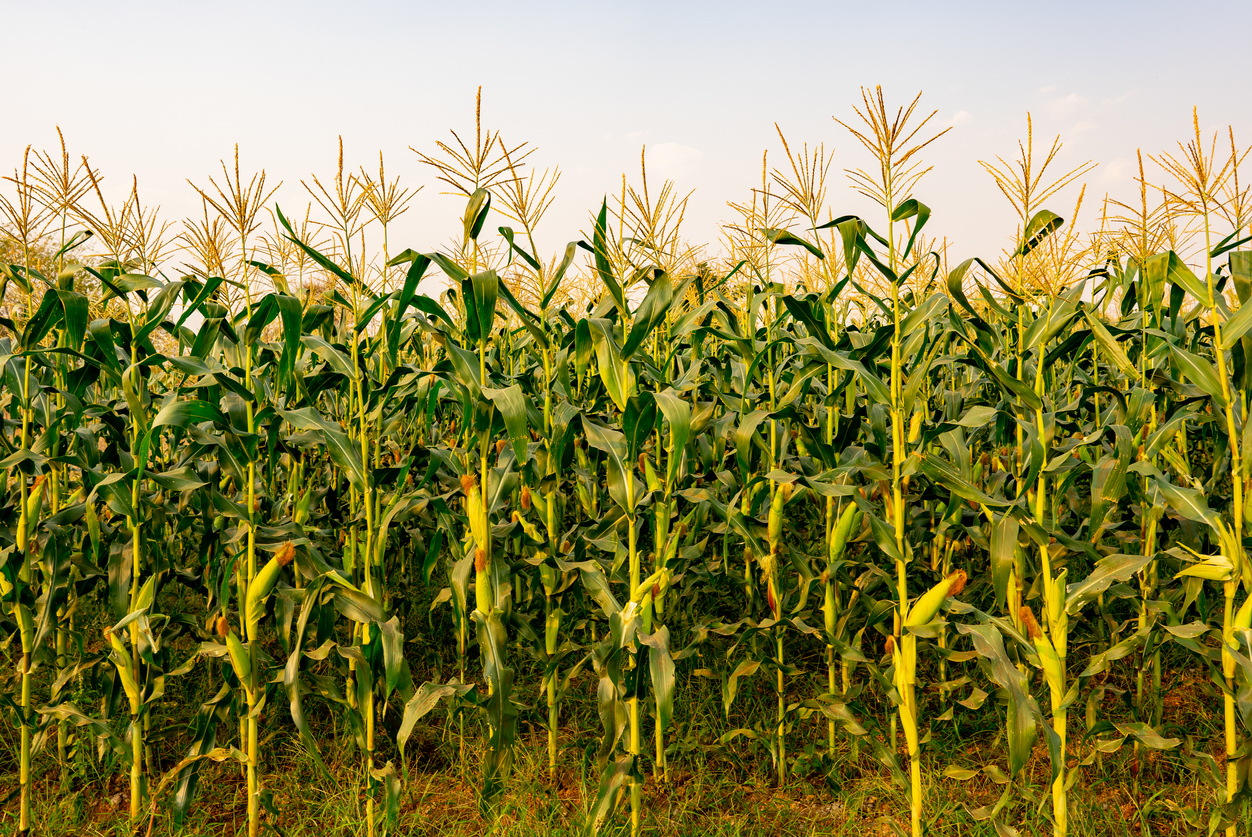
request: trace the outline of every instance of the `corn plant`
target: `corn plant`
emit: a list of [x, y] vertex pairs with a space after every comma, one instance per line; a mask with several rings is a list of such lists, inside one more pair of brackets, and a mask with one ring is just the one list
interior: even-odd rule
[[[984, 164], [1018, 215], [1010, 249], [950, 265], [920, 195], [929, 118], [865, 90], [852, 133], [874, 160], [851, 184], [880, 207], [879, 218], [834, 213], [824, 144], [795, 150], [779, 130], [788, 164], [769, 172], [727, 232], [728, 260], [704, 259], [680, 237], [685, 202], [672, 183], [627, 185], [589, 215], [589, 233], [546, 256], [537, 233], [557, 175], [525, 170], [529, 149], [482, 127], [422, 159], [459, 198], [451, 244], [396, 251], [393, 225], [413, 192], [339, 159], [333, 176], [304, 184], [314, 204], [296, 224], [274, 203], [272, 232], [260, 224], [275, 194], [235, 161], [198, 193], [205, 218], [188, 223], [177, 278], [165, 227], [134, 185], [120, 207], [108, 203], [94, 168], [70, 166], [68, 153], [26, 156], [5, 200], [0, 333], [0, 624], [7, 642], [2, 707], [12, 728], [17, 831], [34, 830], [41, 770], [54, 764], [66, 786], [91, 772], [123, 777], [132, 829], [167, 807], [176, 826], [188, 821], [214, 761], [240, 771], [249, 835], [284, 823], [269, 735], [287, 727], [318, 770], [354, 787], [364, 834], [397, 832], [413, 777], [409, 741], [444, 711], [458, 776], [482, 753], [474, 791], [486, 819], [506, 811], [519, 728], [543, 729], [550, 786], [578, 769], [568, 747], [577, 684], [592, 680], [600, 732], [579, 813], [584, 831], [649, 827], [649, 796], [693, 750], [758, 757], [780, 789], [818, 772], [835, 788], [844, 748], [866, 755], [903, 791], [899, 828], [916, 836], [938, 828], [925, 780], [985, 775], [1004, 785], [998, 800], [969, 813], [1008, 834], [1011, 811], [1028, 810], [1065, 836], [1091, 766], [1123, 750], [1143, 768], [1150, 749], [1190, 771], [1202, 793], [1174, 812], [1189, 828], [1236, 833], [1246, 812], [1252, 570], [1244, 542], [1250, 472], [1246, 419], [1252, 375], [1252, 271], [1238, 148], [1226, 159], [1200, 136], [1154, 160], [1171, 181], [1154, 209], [1142, 165], [1140, 201], [1090, 245], [1068, 219], [1044, 207], [1090, 170], [1085, 164], [1053, 178], [1027, 138], [1013, 163]], [[1223, 765], [1168, 714], [1165, 684], [1185, 666], [1209, 671], [1220, 695]], [[936, 731], [975, 713], [1001, 719], [1003, 735], [982, 769], [947, 763]], [[721, 718], [692, 718], [702, 682], [720, 690]], [[333, 730], [342, 730], [352, 769], [322, 756]], [[1026, 767], [1037, 743], [1047, 749], [1047, 782], [1036, 787]]]

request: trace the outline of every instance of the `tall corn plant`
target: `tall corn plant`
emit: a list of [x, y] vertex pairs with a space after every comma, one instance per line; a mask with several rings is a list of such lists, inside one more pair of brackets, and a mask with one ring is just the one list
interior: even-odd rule
[[[155, 271], [151, 222], [133, 190], [125, 223], [94, 219], [113, 256], [86, 276], [108, 290], [114, 315], [90, 320], [80, 274], [50, 279], [27, 262], [4, 269], [5, 292], [26, 305], [4, 344], [6, 493], [0, 617], [21, 653], [6, 686], [18, 732], [19, 814], [29, 823], [33, 765], [53, 728], [96, 740], [131, 781], [130, 816], [156, 810], [171, 785], [176, 819], [189, 811], [204, 760], [230, 760], [244, 768], [250, 832], [278, 817], [261, 736], [281, 699], [312, 759], [322, 762], [309, 701], [327, 702], [359, 748], [363, 831], [386, 831], [399, 813], [406, 744], [439, 701], [480, 712], [487, 739], [479, 800], [487, 813], [499, 810], [521, 706], [518, 648], [534, 657], [551, 777], [561, 768], [561, 702], [576, 676], [594, 670], [602, 735], [584, 826], [594, 833], [628, 797], [632, 833], [645, 827], [645, 761], [662, 782], [674, 755], [696, 745], [768, 749], [780, 785], [821, 749], [828, 770], [842, 730], [871, 751], [907, 790], [912, 832], [926, 827], [922, 790], [928, 731], [993, 698], [1004, 700], [1009, 781], [999, 802], [974, 812], [1004, 828], [1008, 801], [1020, 795], [1064, 834], [1081, 772], [1102, 752], [1179, 746], [1161, 732], [1148, 677], [1137, 682], [1133, 722], [1101, 713], [1102, 673], [1172, 642], [1220, 671], [1228, 768], [1184, 751], [1221, 796], [1208, 825], [1227, 826], [1237, 818], [1247, 623], [1243, 433], [1250, 315], [1223, 291], [1228, 282], [1245, 303], [1252, 278], [1238, 235], [1206, 242], [1205, 277], [1176, 254], [1144, 246], [1130, 262], [1102, 258], [1090, 273], [1074, 273], [1071, 228], [1050, 211], [1023, 211], [1016, 249], [999, 265], [973, 259], [946, 273], [923, 235], [931, 210], [910, 196], [922, 173], [913, 106], [890, 115], [880, 95], [867, 93], [858, 134], [879, 165], [854, 183], [886, 210], [885, 235], [860, 217], [823, 215], [822, 156], [788, 154], [793, 172], [776, 180], [791, 216], [756, 212], [731, 275], [685, 274], [680, 249], [649, 196], [624, 192], [613, 232], [606, 201], [585, 244], [599, 296], [575, 314], [560, 305], [579, 245], [548, 264], [535, 253], [534, 216], [513, 196], [507, 212], [524, 229], [485, 232], [499, 176], [520, 179], [512, 149], [493, 170], [491, 131], [439, 170], [466, 198], [459, 238], [446, 253], [391, 252], [386, 227], [396, 208], [377, 189], [368, 216], [349, 170], [314, 188], [337, 242], [327, 251], [275, 213], [300, 280], [310, 264], [332, 284], [316, 297], [251, 247], [258, 190], [233, 170], [211, 195], [238, 249], [205, 275], [169, 281]], [[744, 680], [767, 671], [774, 702], [711, 741], [695, 741], [678, 688], [689, 659], [719, 656], [727, 723]], [[166, 685], [196, 669], [203, 692], [180, 762], [162, 776], [151, 727], [167, 717]], [[1214, 224], [1223, 174], [1197, 140], [1174, 172], [1185, 185], [1171, 200], [1205, 227]], [[73, 604], [97, 584], [108, 604], [105, 653], [75, 658]], [[457, 675], [416, 686], [405, 633], [418, 618], [445, 619], [420, 651]], [[99, 711], [70, 704], [64, 684], [97, 671], [112, 685]], [[1041, 730], [1052, 770], [1038, 794], [1023, 770]], [[384, 267], [370, 268], [360, 245], [366, 217], [383, 226]], [[433, 264], [452, 287], [440, 301], [418, 292]], [[1089, 754], [1073, 743], [1074, 705], [1085, 697]], [[1084, 670], [1071, 671], [1070, 648], [1102, 633]], [[518, 269], [542, 280], [525, 305], [510, 283]], [[1221, 585], [1219, 620], [1206, 613], [1205, 581]], [[44, 705], [36, 678], [54, 666], [58, 675]], [[175, 579], [203, 599], [202, 613], [171, 589]], [[825, 653], [812, 672], [801, 649], [815, 641]], [[785, 285], [794, 267], [820, 294]], [[402, 766], [380, 762], [393, 734]], [[452, 617], [420, 613], [427, 594]], [[196, 640], [190, 659], [174, 655], [183, 636]], [[874, 633], [887, 638], [882, 661], [872, 660]], [[952, 764], [943, 775], [968, 779], [975, 771]]]

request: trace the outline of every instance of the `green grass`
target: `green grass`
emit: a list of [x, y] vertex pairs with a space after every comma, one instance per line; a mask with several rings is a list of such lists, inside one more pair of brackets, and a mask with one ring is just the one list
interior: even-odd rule
[[[798, 722], [788, 737], [796, 771], [785, 788], [778, 788], [770, 756], [763, 745], [741, 736], [722, 746], [715, 742], [729, 729], [769, 723], [775, 697], [767, 676], [745, 678], [728, 720], [724, 720], [718, 683], [691, 674], [688, 667], [669, 740], [680, 744], [671, 754], [669, 783], [651, 775], [651, 758], [645, 758], [644, 833], [749, 837], [772, 835], [891, 835], [894, 824], [907, 829], [908, 796], [861, 743], [845, 736], [832, 764], [806, 757], [805, 744], [825, 741], [825, 720], [818, 715]], [[594, 706], [595, 675], [582, 674], [564, 703], [558, 775], [549, 780], [540, 696], [522, 695], [531, 708], [521, 715], [512, 773], [496, 812], [480, 811], [476, 795], [485, 734], [475, 716], [467, 714], [463, 754], [457, 719], [442, 706], [420, 723], [407, 747], [407, 774], [394, 835], [579, 835], [599, 777], [595, 757], [602, 731]], [[330, 775], [323, 774], [291, 730], [277, 695], [264, 730], [264, 787], [272, 793], [283, 834], [346, 837], [365, 830], [365, 780], [353, 738], [338, 714], [312, 699], [306, 705]], [[1146, 753], [1138, 765], [1129, 745], [1081, 769], [1070, 796], [1073, 834], [1164, 835], [1192, 833], [1177, 808], [1206, 809], [1212, 793], [1196, 782], [1183, 752]], [[925, 817], [930, 834], [996, 835], [994, 827], [971, 813], [996, 803], [1003, 792], [1003, 709], [991, 697], [980, 712], [957, 713], [955, 722], [935, 722], [924, 760]], [[128, 835], [126, 776], [115, 765], [80, 747], [64, 772], [46, 750], [40, 757], [33, 806], [36, 835]], [[208, 763], [201, 768], [197, 800], [180, 832], [169, 814], [172, 783], [137, 833], [230, 837], [247, 831], [246, 784], [237, 765]], [[1191, 746], [1221, 757], [1220, 702], [1212, 686], [1167, 667], [1171, 688], [1162, 733], [1192, 730]], [[182, 728], [211, 684], [206, 675], [174, 681], [152, 729], [171, 733], [156, 739], [154, 757], [161, 776], [178, 762]], [[998, 818], [1027, 835], [1050, 833], [1045, 797], [1033, 804], [1024, 797], [1048, 786], [1048, 755], [1040, 743]], [[0, 745], [0, 787], [16, 787], [15, 730], [5, 727]], [[1134, 684], [1114, 677], [1092, 685], [1106, 687], [1102, 717], [1119, 718], [1120, 692]], [[1092, 742], [1082, 740], [1081, 713], [1075, 713], [1071, 766], [1092, 754]], [[629, 834], [629, 819], [622, 801], [603, 834]], [[11, 794], [0, 810], [0, 830], [14, 827], [18, 801]], [[963, 782], [942, 775], [947, 765], [987, 771]], [[97, 707], [100, 695], [84, 683], [75, 699]], [[939, 715], [937, 696], [930, 690], [922, 698], [928, 718]], [[390, 742], [380, 747], [378, 762], [401, 761]], [[222, 725], [218, 744], [237, 745], [231, 725]], [[788, 700], [800, 700], [807, 680], [796, 677]], [[383, 723], [392, 732], [399, 721], [392, 706]]]

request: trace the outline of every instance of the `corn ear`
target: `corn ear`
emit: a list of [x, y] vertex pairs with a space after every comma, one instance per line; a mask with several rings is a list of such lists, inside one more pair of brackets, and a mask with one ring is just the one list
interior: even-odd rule
[[43, 479], [41, 476], [34, 484], [24, 506], [16, 533], [16, 540], [19, 551], [25, 552], [31, 535], [38, 523], [39, 516], [42, 510], [45, 490]]
[[825, 584], [824, 617], [824, 625], [829, 643], [835, 639], [837, 624], [837, 615], [835, 605], [835, 593], [833, 585], [828, 582]]
[[774, 620], [780, 618], [781, 612], [780, 601], [773, 573], [767, 577], [767, 602]]
[[1234, 567], [1229, 559], [1224, 555], [1214, 555], [1210, 556], [1203, 556], [1203, 560], [1191, 565], [1176, 573], [1175, 578], [1196, 577], [1206, 580], [1218, 582], [1231, 581], [1234, 577]]
[[783, 520], [783, 509], [785, 502], [784, 491], [779, 487], [774, 493], [771, 503], [768, 520], [768, 541], [771, 552], [775, 552], [781, 539]]
[[1041, 629], [1031, 609], [1024, 606], [1019, 610], [1019, 617], [1036, 650], [1045, 678], [1053, 695], [1060, 695], [1064, 693], [1064, 671], [1055, 647]]
[[93, 550], [98, 550], [101, 535], [98, 515], [94, 501], [86, 503], [85, 516], [87, 524], [89, 536], [92, 544]]
[[671, 577], [670, 571], [666, 568], [661, 568], [642, 581], [632, 594], [631, 601], [637, 603], [642, 602], [645, 596], [652, 596], [654, 587], [658, 588], [658, 592], [662, 592], [668, 587]]
[[1067, 596], [1067, 570], [1061, 570], [1051, 582], [1051, 590], [1046, 602], [1047, 614], [1049, 625], [1054, 632], [1064, 625], [1067, 625], [1068, 617], [1066, 612]]
[[140, 703], [140, 692], [136, 679], [132, 659], [127, 649], [115, 632], [111, 629], [105, 629], [105, 635], [112, 649], [111, 659], [118, 673], [121, 683], [130, 703], [132, 713], [138, 710]]
[[934, 586], [920, 597], [909, 611], [904, 621], [904, 626], [908, 628], [919, 627], [928, 623], [936, 617], [944, 601], [951, 595], [958, 595], [965, 586], [967, 575], [962, 571], [958, 571], [951, 574]]
[[465, 494], [465, 508], [471, 532], [477, 546], [485, 546], [487, 542], [486, 510], [483, 504], [482, 492], [476, 478], [471, 475], [466, 475], [461, 478], [462, 487]]
[[529, 538], [538, 541], [542, 541], [546, 539], [545, 537], [534, 524], [529, 521], [525, 515], [515, 512], [515, 519]]
[[226, 637], [226, 643], [232, 666], [240, 682], [246, 685], [250, 683], [251, 659], [247, 649], [234, 631], [229, 631]]
[[276, 585], [282, 568], [291, 563], [294, 557], [294, 544], [289, 541], [282, 546], [279, 552], [264, 565], [249, 585], [245, 599], [246, 631], [249, 641], [254, 641], [259, 637], [260, 624], [265, 612], [265, 601]]
[[310, 508], [314, 492], [311, 486], [298, 498], [293, 517], [294, 522], [302, 526], [308, 523], [310, 518]]
[[14, 608], [18, 622], [21, 647], [23, 654], [33, 654], [36, 628], [33, 615], [27, 606], [19, 603]]
[[849, 502], [836, 524], [832, 538], [830, 560], [835, 561], [840, 559], [846, 551], [847, 545], [853, 531], [859, 522], [862, 514], [859, 507], [855, 503]]
[[545, 651], [550, 656], [556, 653], [559, 642], [559, 635], [561, 623], [562, 612], [559, 607], [555, 607], [546, 615], [545, 626]]
[[478, 610], [484, 614], [490, 613], [492, 608], [491, 583], [487, 565], [487, 557], [485, 549], [480, 546], [475, 549], [475, 594], [476, 598], [475, 605]]

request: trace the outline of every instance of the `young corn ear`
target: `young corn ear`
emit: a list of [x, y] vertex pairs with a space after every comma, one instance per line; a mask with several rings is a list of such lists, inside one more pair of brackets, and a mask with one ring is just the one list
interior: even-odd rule
[[920, 433], [922, 424], [923, 412], [914, 412], [911, 418], [908, 434], [908, 443], [911, 445], [917, 443], [920, 438]]
[[36, 479], [26, 500], [16, 533], [16, 540], [19, 551], [25, 553], [30, 535], [38, 523], [44, 500], [45, 489], [44, 476], [40, 476]]
[[836, 610], [836, 600], [834, 587], [830, 582], [830, 572], [824, 569], [819, 581], [824, 589], [824, 604], [823, 608], [824, 626], [828, 641], [833, 642], [836, 636], [838, 617]]
[[837, 522], [831, 542], [831, 553], [830, 558], [832, 562], [840, 559], [846, 551], [847, 546], [853, 532], [862, 518], [862, 512], [856, 504], [849, 502]]
[[1019, 612], [1020, 619], [1037, 652], [1044, 675], [1049, 687], [1053, 694], [1061, 694], [1064, 690], [1064, 674], [1059, 657], [1052, 643], [1043, 632], [1032, 610], [1027, 606], [1023, 606]]
[[945, 600], [950, 596], [955, 596], [961, 593], [967, 581], [967, 577], [964, 571], [959, 570], [949, 575], [921, 596], [909, 610], [903, 624], [905, 628], [919, 627], [928, 623], [936, 617]]
[[245, 629], [249, 641], [254, 641], [259, 638], [261, 622], [265, 612], [265, 601], [276, 585], [282, 568], [290, 564], [294, 558], [294, 544], [289, 540], [279, 550], [258, 572], [248, 587], [245, 599]]
[[767, 529], [768, 535], [768, 541], [771, 552], [776, 552], [781, 540], [783, 525], [783, 511], [786, 499], [783, 489], [780, 485], [772, 498], [769, 512]]
[[471, 474], [461, 476], [461, 484], [465, 497], [465, 509], [472, 536], [477, 546], [482, 547], [487, 543], [487, 517], [480, 486], [476, 477]]
[[89, 537], [92, 544], [93, 550], [98, 550], [101, 534], [98, 514], [94, 502], [87, 502], [85, 510], [85, 517], [87, 524]]
[[645, 596], [650, 597], [657, 592], [662, 592], [668, 588], [672, 575], [669, 569], [662, 568], [645, 578], [635, 589], [632, 593], [631, 600], [636, 603], [643, 603]]
[[485, 614], [489, 613], [491, 608], [491, 586], [490, 579], [487, 569], [486, 551], [481, 546], [475, 548], [474, 558], [476, 607], [479, 611]]
[[131, 707], [132, 714], [138, 711], [141, 696], [135, 673], [132, 659], [130, 653], [115, 632], [110, 628], [106, 628], [104, 634], [112, 649], [110, 657], [118, 673], [123, 689], [126, 694]]
[[250, 683], [251, 665], [251, 659], [247, 650], [238, 636], [234, 631], [228, 631], [226, 638], [226, 642], [228, 653], [232, 666], [239, 681], [246, 686]]
[[1233, 627], [1237, 629], [1252, 629], [1252, 596], [1248, 596], [1245, 600], [1234, 616]]
[[555, 654], [559, 645], [562, 612], [559, 607], [555, 607], [545, 616], [545, 652], [550, 656]]
[[308, 523], [310, 518], [310, 510], [314, 492], [311, 487], [304, 491], [297, 500], [293, 516], [294, 522], [302, 526]]

